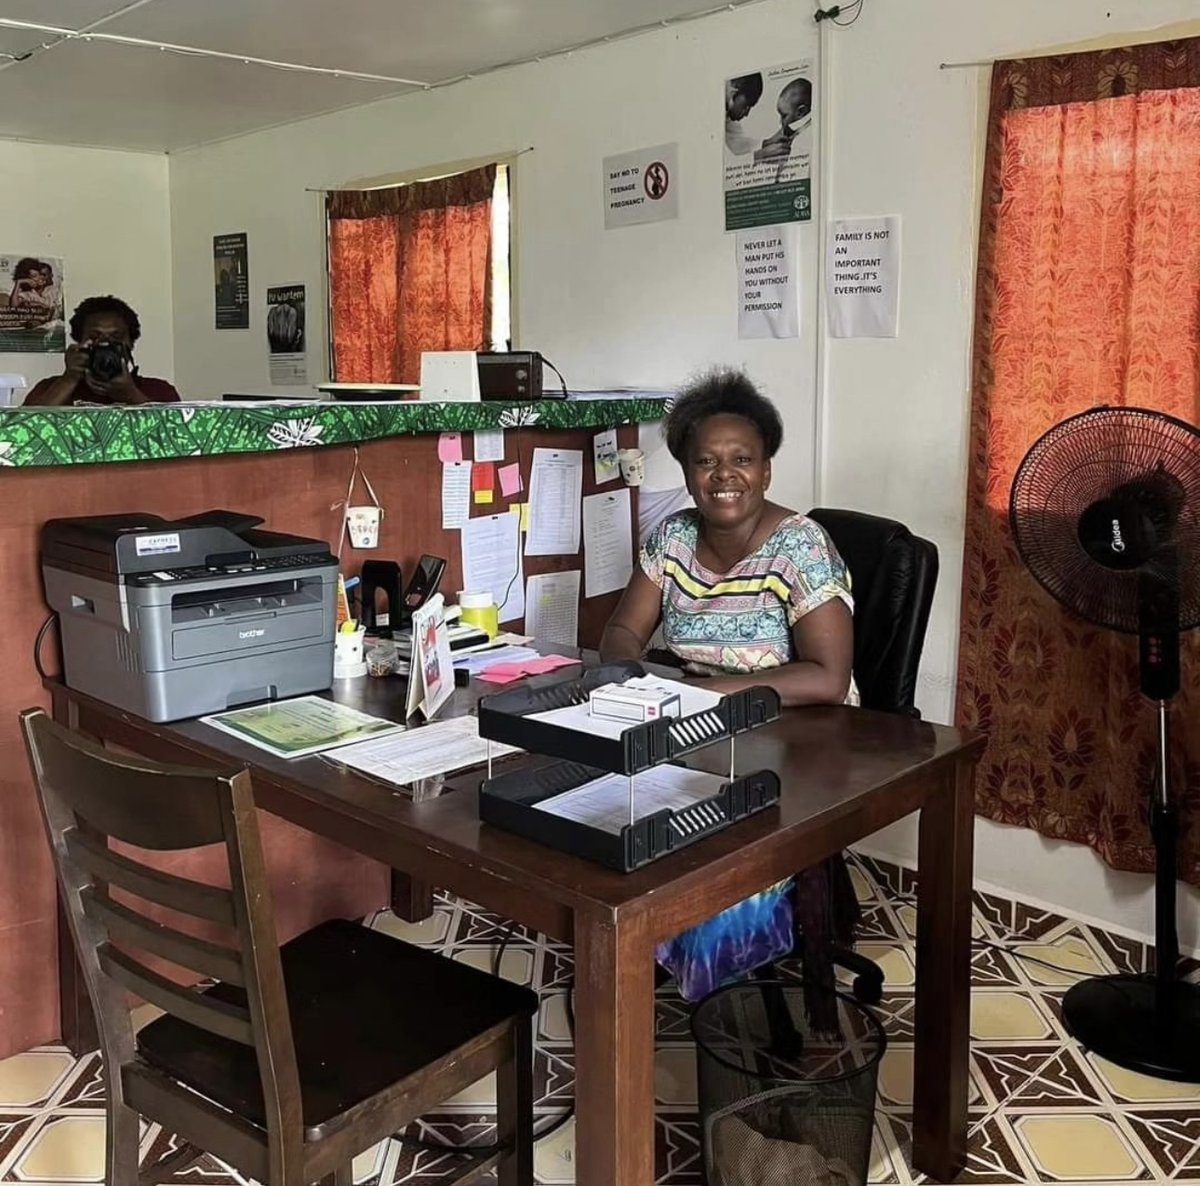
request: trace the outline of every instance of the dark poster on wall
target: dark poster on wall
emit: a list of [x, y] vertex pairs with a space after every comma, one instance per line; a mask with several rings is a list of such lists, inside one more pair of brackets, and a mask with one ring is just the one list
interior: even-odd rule
[[213, 249], [215, 297], [215, 329], [248, 329], [249, 320], [248, 238], [246, 232], [214, 236]]

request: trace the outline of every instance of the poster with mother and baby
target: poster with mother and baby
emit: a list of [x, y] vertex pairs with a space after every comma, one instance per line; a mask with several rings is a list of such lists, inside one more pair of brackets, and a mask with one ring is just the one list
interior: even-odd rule
[[811, 203], [815, 67], [809, 60], [749, 72], [725, 81], [724, 185], [725, 229], [729, 231], [811, 220]]

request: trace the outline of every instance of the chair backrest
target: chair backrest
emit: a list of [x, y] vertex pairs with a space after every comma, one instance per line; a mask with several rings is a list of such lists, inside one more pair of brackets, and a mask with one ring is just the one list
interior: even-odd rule
[[[223, 775], [116, 756], [50, 720], [42, 710], [27, 710], [20, 717], [62, 895], [98, 1025], [111, 1090], [119, 1090], [120, 1067], [135, 1059], [135, 1045], [127, 1001], [129, 991], [184, 1022], [256, 1049], [271, 1141], [302, 1141], [299, 1081], [267, 878], [249, 774]], [[147, 853], [175, 852], [220, 844], [226, 851], [230, 888], [204, 884], [165, 871], [109, 846], [110, 838]], [[177, 983], [147, 965], [140, 952], [183, 970], [190, 980], [213, 978], [245, 989], [246, 1006], [219, 1001]], [[222, 936], [219, 943], [187, 932], [199, 929]], [[145, 911], [147, 902], [155, 907], [153, 919]]]
[[938, 573], [938, 553], [935, 544], [912, 534], [901, 522], [854, 511], [818, 508], [808, 514], [822, 526], [849, 569], [854, 599], [854, 674], [863, 707], [917, 715], [915, 704], [917, 675]]

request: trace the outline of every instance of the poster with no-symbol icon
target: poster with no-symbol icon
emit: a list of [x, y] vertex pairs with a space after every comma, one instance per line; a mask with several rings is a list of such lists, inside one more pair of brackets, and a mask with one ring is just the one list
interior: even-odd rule
[[215, 300], [215, 329], [248, 329], [249, 323], [248, 236], [244, 232], [214, 236], [213, 245]]
[[726, 80], [724, 90], [725, 116], [724, 128], [723, 179], [726, 232], [811, 220], [812, 171], [814, 128], [815, 65], [808, 60], [744, 73]]

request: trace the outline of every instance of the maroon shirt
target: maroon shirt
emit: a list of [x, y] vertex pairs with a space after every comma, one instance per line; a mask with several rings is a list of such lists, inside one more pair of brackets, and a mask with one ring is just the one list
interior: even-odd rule
[[[138, 375], [133, 380], [148, 402], [157, 403], [180, 402], [181, 398], [177, 390], [167, 381], [155, 378]], [[110, 403], [89, 388], [85, 379], [81, 379], [76, 385], [68, 404], [80, 402], [99, 404]], [[59, 381], [57, 376], [41, 380], [28, 394], [23, 402], [28, 403], [35, 395]]]

